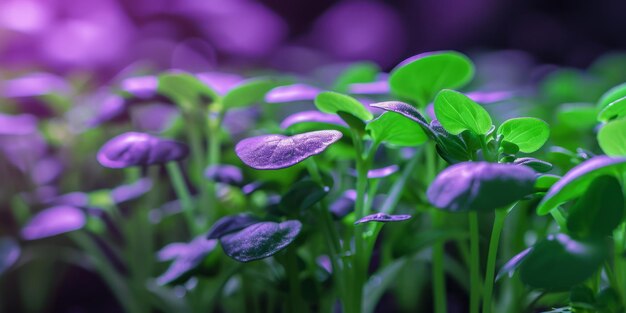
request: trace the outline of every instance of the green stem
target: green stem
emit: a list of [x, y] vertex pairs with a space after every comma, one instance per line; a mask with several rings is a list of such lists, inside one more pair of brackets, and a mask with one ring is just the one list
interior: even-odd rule
[[[444, 249], [445, 241], [442, 239], [434, 243], [432, 250], [433, 285], [435, 313], [447, 313], [447, 304], [444, 261], [445, 252]], [[433, 212], [434, 225], [436, 229], [441, 228], [442, 220], [441, 212], [437, 212]]]
[[554, 219], [557, 223], [562, 231], [566, 231], [567, 229], [567, 221], [560, 209], [560, 208], [557, 207], [551, 211], [550, 212]]
[[492, 310], [492, 296], [494, 281], [496, 259], [497, 259], [500, 236], [504, 223], [507, 214], [507, 210], [503, 209], [496, 210], [490, 241], [485, 278], [485, 286], [483, 294], [483, 313], [490, 313]]
[[290, 287], [289, 289], [290, 297], [289, 301], [291, 305], [292, 312], [304, 312], [308, 311], [303, 303], [301, 296], [300, 284], [299, 279], [299, 272], [297, 266], [297, 257], [296, 252], [293, 247], [286, 250], [286, 261], [285, 265]]
[[181, 203], [182, 209], [186, 219], [189, 230], [192, 235], [195, 235], [198, 227], [195, 221], [194, 205], [190, 194], [186, 184], [179, 164], [175, 162], [169, 162], [166, 164], [166, 168], [171, 179], [173, 187], [178, 198]]
[[480, 262], [479, 229], [479, 222], [477, 212], [469, 212], [470, 247], [470, 283], [471, 287], [470, 292], [470, 313], [478, 313], [480, 306], [480, 294], [481, 290], [480, 273]]

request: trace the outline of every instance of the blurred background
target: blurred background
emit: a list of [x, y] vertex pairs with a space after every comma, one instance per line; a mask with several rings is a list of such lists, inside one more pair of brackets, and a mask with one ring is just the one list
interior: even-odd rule
[[[425, 51], [456, 50], [469, 54], [478, 66], [476, 86], [484, 90], [522, 89], [533, 74], [541, 76], [555, 67], [541, 65], [550, 64], [586, 68], [602, 54], [626, 49], [624, 37], [626, 1], [618, 0], [595, 1], [539, 0], [390, 0], [386, 1], [334, 0], [0, 0], [0, 83], [0, 97], [16, 98], [62, 91], [67, 87], [63, 80], [37, 74], [22, 82], [13, 79], [32, 73], [49, 73], [98, 86], [115, 85], [117, 77], [146, 68], [151, 72], [173, 68], [197, 73], [214, 71], [241, 72], [252, 69], [269, 69], [298, 74], [308, 74], [326, 65], [351, 61], [372, 60], [387, 72], [406, 58]], [[88, 269], [73, 267], [69, 270], [59, 270], [58, 264], [45, 259], [38, 266], [22, 272], [25, 281], [36, 281], [39, 286], [23, 285], [15, 287], [16, 276], [9, 276], [0, 297], [12, 309], [18, 301], [34, 306], [28, 312], [42, 312], [37, 303], [47, 304], [46, 312], [120, 312], [119, 308], [103, 280]], [[613, 74], [614, 79], [592, 89], [582, 75], [565, 71], [544, 86], [544, 117], [556, 115], [545, 106], [578, 101], [595, 102], [607, 88], [624, 80], [625, 74], [612, 64], [609, 69], [597, 65], [598, 72]], [[16, 183], [18, 175], [0, 175], [0, 231], [18, 233], [7, 212], [10, 204], [1, 201], [14, 195], [3, 186]], [[581, 137], [564, 126], [560, 132], [555, 126], [552, 139], [562, 134], [560, 145], [576, 149]], [[11, 142], [3, 147], [15, 147], [14, 162], [24, 161], [24, 154], [34, 158], [45, 154], [47, 147], [36, 153], [22, 153], [20, 149], [33, 149], [45, 145], [26, 143], [21, 147]], [[499, 117], [522, 116], [516, 110], [527, 108], [514, 101], [491, 109], [500, 110]], [[93, 103], [103, 104], [98, 88], [94, 88]], [[83, 102], [85, 98], [70, 96], [72, 105]], [[593, 118], [581, 127], [593, 128], [597, 121]], [[595, 142], [588, 129], [582, 129], [589, 142]], [[564, 89], [557, 79], [569, 84]], [[65, 164], [69, 168], [77, 168], [76, 164]], [[55, 286], [51, 293], [45, 286]], [[45, 177], [36, 180], [52, 180]]]
[[600, 1], [482, 0], [469, 1], [447, 0], [336, 1], [328, 0], [179, 0], [103, 0], [91, 1], [69, 0], [1, 0], [0, 5], [0, 66], [6, 70], [27, 71], [35, 69], [61, 74], [95, 70], [104, 80], [116, 74], [127, 66], [137, 62], [158, 68], [178, 68], [195, 71], [205, 71], [219, 68], [260, 66], [295, 72], [306, 72], [317, 66], [330, 62], [370, 59], [388, 69], [407, 57], [423, 51], [453, 49], [467, 52], [501, 49], [525, 50], [542, 63], [553, 63], [583, 67], [587, 65], [599, 55], [607, 51], [624, 48], [626, 41], [622, 40], [626, 22], [620, 15], [626, 8], [626, 2], [617, 0]]

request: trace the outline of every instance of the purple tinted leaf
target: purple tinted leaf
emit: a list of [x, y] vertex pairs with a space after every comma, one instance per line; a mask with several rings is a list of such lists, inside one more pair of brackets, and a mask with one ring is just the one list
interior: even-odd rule
[[34, 116], [26, 114], [12, 115], [0, 114], [0, 135], [25, 135], [37, 132], [37, 120]]
[[306, 122], [324, 123], [329, 124], [337, 125], [346, 127], [348, 126], [338, 115], [332, 114], [323, 113], [319, 111], [315, 110], [316, 111], [304, 111], [298, 112], [288, 116], [281, 122], [280, 126], [282, 129], [286, 129], [296, 124]]
[[89, 201], [89, 197], [86, 193], [82, 192], [71, 192], [54, 198], [54, 199], [50, 200], [48, 204], [70, 206], [78, 207], [82, 207], [88, 205]]
[[374, 222], [398, 222], [407, 220], [411, 218], [411, 215], [392, 215], [384, 213], [374, 213], [376, 214], [371, 214], [362, 218], [358, 220], [354, 223], [355, 225], [363, 223]]
[[147, 99], [155, 97], [157, 94], [158, 82], [158, 78], [155, 76], [143, 76], [141, 77], [136, 77], [128, 78], [122, 81], [121, 85], [121, 89], [128, 93], [134, 97], [141, 99]]
[[93, 127], [99, 125], [103, 123], [114, 121], [121, 118], [126, 115], [127, 106], [126, 102], [121, 96], [115, 95], [109, 95], [102, 102], [99, 106], [95, 115], [87, 124]]
[[65, 81], [60, 77], [51, 74], [43, 73], [35, 73], [30, 75], [3, 82], [1, 95], [6, 98], [11, 98], [34, 97], [59, 92], [64, 93], [69, 91], [69, 87]]
[[111, 190], [111, 196], [114, 202], [118, 204], [132, 200], [140, 197], [150, 191], [153, 185], [152, 180], [148, 178], [142, 178], [131, 184], [119, 186]]
[[511, 164], [498, 164], [483, 162], [464, 162], [452, 166], [440, 173], [428, 189], [427, 194], [429, 200], [435, 207], [453, 212], [468, 211], [491, 211], [513, 203], [532, 193], [535, 180], [535, 172], [528, 167]]
[[238, 214], [224, 217], [220, 219], [212, 226], [207, 235], [207, 239], [218, 239], [223, 236], [230, 233], [238, 231], [247, 227], [260, 221], [258, 219], [248, 214]]
[[46, 185], [51, 183], [60, 177], [63, 171], [63, 163], [58, 158], [52, 157], [46, 157], [37, 161], [37, 162], [31, 172], [31, 176], [34, 183], [38, 185]]
[[298, 220], [290, 220], [281, 223], [269, 222], [262, 222], [251, 225], [238, 232], [234, 233], [228, 234], [219, 239], [225, 252], [228, 256], [240, 262], [248, 262], [269, 257], [275, 254], [286, 247], [293, 242], [300, 232], [302, 225]]
[[348, 91], [352, 94], [368, 94], [372, 95], [379, 94], [389, 94], [390, 90], [388, 81], [374, 81], [376, 82], [362, 83], [355, 83], [350, 85]]
[[343, 193], [341, 197], [340, 197], [330, 205], [329, 209], [332, 215], [337, 219], [341, 219], [349, 214], [354, 211], [355, 207], [355, 199], [356, 199], [354, 190], [348, 190]]
[[269, 103], [280, 103], [311, 100], [314, 100], [317, 94], [322, 91], [318, 88], [309, 85], [303, 84], [292, 84], [294, 85], [280, 86], [275, 88], [269, 91], [265, 96], [265, 101]]
[[523, 158], [519, 158], [515, 159], [513, 163], [515, 164], [528, 166], [538, 172], [543, 173], [550, 171], [553, 167], [551, 163], [538, 159], [529, 157], [525, 157]]
[[524, 250], [519, 253], [513, 257], [505, 264], [501, 268], [498, 272], [495, 279], [496, 282], [506, 275], [510, 277], [512, 276], [514, 272], [520, 265], [523, 261], [526, 256], [532, 251], [532, 247]]
[[432, 138], [433, 136], [433, 132], [430, 127], [427, 121], [421, 113], [414, 107], [406, 103], [397, 101], [388, 101], [386, 102], [380, 102], [369, 105], [372, 107], [379, 108], [385, 110], [394, 112], [402, 115], [418, 123], [426, 133]]
[[202, 73], [196, 75], [200, 80], [209, 86], [213, 89], [220, 95], [224, 95], [231, 89], [242, 81], [243, 79], [242, 77], [234, 74], [215, 72], [208, 72]]
[[256, 169], [280, 169], [295, 165], [309, 157], [323, 152], [328, 146], [337, 141], [342, 137], [342, 132], [331, 130], [324, 130], [300, 134], [289, 137], [281, 135], [267, 135], [244, 139], [237, 144], [235, 148], [237, 156], [247, 165]]
[[69, 206], [56, 206], [44, 210], [35, 215], [26, 225], [21, 232], [22, 237], [27, 240], [34, 240], [53, 236], [77, 230], [83, 228], [86, 223], [86, 218], [84, 213], [81, 209]]
[[19, 245], [18, 245], [17, 241], [12, 238], [8, 237], [0, 237], [0, 274], [1, 274], [10, 268], [14, 264], [16, 263], [19, 258], [21, 254], [21, 250]]
[[503, 101], [509, 99], [513, 97], [513, 92], [507, 91], [476, 91], [472, 92], [466, 93], [466, 96], [478, 103], [485, 104]]
[[131, 118], [135, 127], [139, 130], [147, 132], [159, 133], [165, 131], [168, 127], [172, 125], [178, 114], [179, 110], [175, 107], [167, 104], [159, 103], [155, 103], [131, 108]]
[[552, 186], [537, 207], [537, 214], [544, 215], [548, 213], [553, 209], [565, 202], [580, 196], [586, 191], [594, 179], [600, 176], [607, 175], [613, 175], [626, 170], [626, 158], [617, 158], [605, 156], [596, 156], [576, 166], [570, 170], [557, 182]]
[[367, 177], [371, 179], [383, 178], [391, 175], [397, 172], [399, 168], [397, 165], [391, 165], [386, 167], [375, 169], [369, 170], [367, 174]]
[[214, 165], [207, 168], [204, 173], [205, 177], [213, 181], [226, 184], [237, 186], [243, 183], [243, 174], [240, 168], [233, 165]]
[[199, 236], [189, 243], [173, 243], [166, 246], [158, 252], [157, 258], [162, 261], [174, 260], [168, 269], [161, 276], [157, 278], [158, 285], [164, 285], [181, 281], [181, 282], [188, 278], [191, 274], [215, 248], [217, 244], [217, 240], [208, 240], [203, 236]]
[[132, 166], [162, 164], [167, 162], [180, 160], [186, 157], [189, 151], [187, 146], [183, 143], [171, 140], [163, 139], [145, 133], [129, 132], [115, 137], [108, 141], [99, 151], [97, 157], [100, 164], [106, 167], [113, 168], [123, 168]]

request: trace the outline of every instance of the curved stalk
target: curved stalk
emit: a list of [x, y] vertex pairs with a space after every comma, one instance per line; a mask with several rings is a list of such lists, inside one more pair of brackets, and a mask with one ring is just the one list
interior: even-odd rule
[[508, 210], [500, 209], [496, 210], [490, 241], [488, 254], [487, 265], [484, 283], [483, 304], [483, 313], [488, 313], [492, 312], [492, 296], [495, 272], [495, 265], [498, 253], [497, 254], [500, 236]]

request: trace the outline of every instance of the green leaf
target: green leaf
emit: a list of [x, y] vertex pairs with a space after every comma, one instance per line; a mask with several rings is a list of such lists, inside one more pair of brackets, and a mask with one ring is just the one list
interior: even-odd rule
[[436, 52], [420, 54], [403, 62], [391, 72], [389, 80], [391, 93], [401, 98], [409, 100], [421, 107], [425, 107], [440, 90], [447, 88], [451, 89], [463, 87], [474, 77], [474, 66], [471, 60], [463, 54], [453, 51], [441, 51]]
[[596, 156], [580, 164], [573, 168], [555, 184], [549, 190], [537, 207], [537, 214], [542, 215], [548, 214], [552, 210], [556, 208], [561, 204], [565, 202], [578, 197], [584, 193], [595, 178], [604, 175], [614, 175], [623, 173], [626, 169], [626, 158], [614, 158], [606, 156]]
[[545, 174], [545, 175], [538, 176], [534, 187], [537, 190], [542, 191], [546, 191], [561, 179], [561, 177], [556, 175], [549, 174]]
[[283, 211], [287, 213], [292, 213], [297, 212], [297, 209], [304, 210], [309, 208], [324, 198], [329, 192], [330, 188], [326, 186], [322, 186], [316, 182], [309, 180], [303, 180], [294, 184], [280, 200], [280, 206]]
[[520, 151], [526, 153], [531, 153], [536, 151], [542, 147], [548, 139], [550, 134], [550, 130], [548, 124], [540, 119], [528, 117], [523, 117], [519, 118], [513, 118], [506, 121], [500, 125], [496, 134], [501, 135], [505, 138], [504, 139], [517, 145]]
[[566, 291], [590, 278], [600, 267], [607, 257], [607, 248], [603, 241], [577, 241], [564, 234], [558, 234], [550, 236], [546, 239], [537, 243], [523, 260], [519, 267], [519, 272], [521, 281], [532, 288], [541, 289], [549, 291]]
[[436, 95], [434, 106], [435, 115], [443, 127], [450, 133], [454, 135], [458, 135], [465, 130], [469, 130], [474, 133], [480, 135], [484, 135], [488, 133], [492, 125], [491, 118], [484, 108], [461, 93], [451, 90], [443, 90]]
[[624, 198], [621, 186], [618, 180], [612, 176], [599, 176], [592, 181], [588, 188], [579, 200], [570, 209], [570, 213], [567, 219], [567, 227], [570, 233], [578, 238], [603, 237], [610, 235], [613, 231], [622, 221], [624, 214]]
[[610, 89], [604, 93], [598, 101], [596, 106], [597, 106], [598, 111], [602, 111], [604, 109], [612, 103], [622, 98], [626, 97], [626, 82], [616, 86]]
[[557, 118], [560, 123], [571, 129], [575, 129], [588, 130], [593, 128], [597, 123], [597, 110], [593, 104], [589, 103], [568, 103], [559, 107], [557, 115]]
[[428, 136], [425, 134], [420, 125], [395, 112], [385, 112], [374, 120], [369, 123], [366, 128], [373, 140], [378, 143], [384, 142], [390, 144], [400, 146], [416, 146], [422, 144], [428, 140]]
[[193, 75], [185, 72], [177, 71], [169, 71], [158, 76], [158, 85], [157, 89], [159, 93], [168, 97], [184, 110], [187, 111], [192, 111], [196, 109], [199, 104], [212, 102], [219, 97], [218, 93]]
[[315, 105], [321, 112], [335, 114], [341, 111], [348, 113], [364, 121], [372, 120], [373, 116], [372, 113], [367, 110], [362, 103], [352, 97], [334, 92], [321, 92], [315, 99]]
[[366, 83], [375, 81], [380, 69], [375, 63], [369, 62], [358, 62], [350, 66], [344, 71], [343, 71], [335, 81], [333, 85], [333, 90], [343, 93], [347, 93], [350, 85], [356, 83]]
[[610, 156], [626, 156], [626, 119], [612, 121], [602, 127], [598, 133], [597, 138], [598, 142], [604, 153]]
[[626, 97], [622, 97], [612, 102], [607, 105], [598, 113], [597, 120], [606, 122], [612, 119], [620, 118], [626, 115]]
[[274, 88], [285, 84], [286, 82], [272, 78], [257, 78], [244, 81], [231, 89], [223, 98], [222, 103], [227, 108], [244, 107], [263, 102], [266, 94]]

